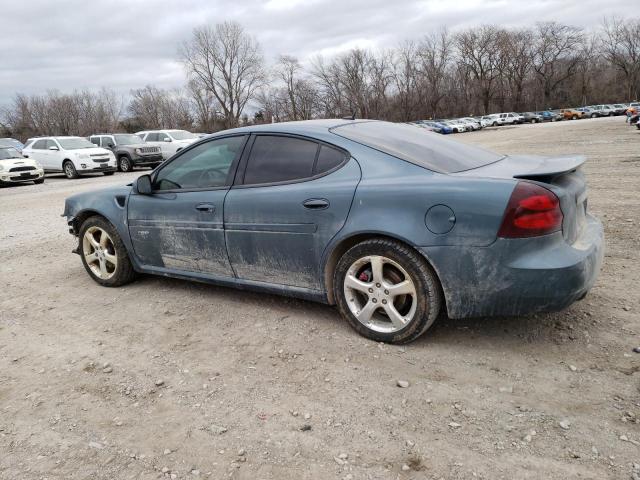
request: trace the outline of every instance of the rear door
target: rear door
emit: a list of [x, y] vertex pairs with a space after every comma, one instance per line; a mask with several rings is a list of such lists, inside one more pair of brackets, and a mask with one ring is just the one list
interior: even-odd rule
[[238, 135], [214, 139], [198, 145], [181, 153], [157, 171], [152, 179], [153, 192], [149, 195], [131, 194], [128, 203], [129, 228], [135, 254], [140, 262], [146, 267], [175, 272], [202, 273], [214, 276], [232, 277], [233, 273], [229, 264], [226, 250], [223, 226], [224, 199], [231, 183], [247, 136]]
[[37, 161], [42, 165], [45, 170], [51, 170], [48, 160], [47, 153], [47, 139], [39, 139], [34, 141], [30, 147], [29, 157]]
[[320, 262], [324, 249], [345, 223], [360, 176], [359, 164], [346, 152], [333, 146], [302, 137], [269, 134], [253, 136], [249, 151], [244, 155], [234, 186], [229, 192], [225, 201], [225, 232], [229, 258], [237, 277], [242, 279], [318, 290], [322, 289]]

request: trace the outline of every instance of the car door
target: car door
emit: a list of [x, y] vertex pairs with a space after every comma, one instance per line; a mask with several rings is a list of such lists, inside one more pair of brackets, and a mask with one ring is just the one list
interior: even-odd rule
[[179, 147], [167, 133], [161, 132], [158, 135], [158, 144], [162, 151], [163, 155], [165, 159], [169, 158], [174, 155]]
[[101, 139], [101, 147], [110, 151], [115, 152], [115, 148], [116, 144], [115, 140], [113, 136], [102, 136]]
[[152, 195], [143, 195], [132, 192], [128, 202], [128, 217], [129, 229], [135, 254], [140, 263], [146, 267], [162, 271], [199, 273], [213, 276], [234, 277], [227, 255], [223, 227], [224, 199], [232, 182], [238, 160], [247, 138], [244, 134], [214, 139], [186, 150], [155, 172], [152, 181]]
[[47, 155], [47, 139], [37, 139], [30, 147], [28, 153], [28, 157], [38, 162], [42, 165], [45, 170], [51, 170], [48, 160]]
[[61, 145], [54, 138], [48, 138], [46, 146], [46, 158], [51, 170], [62, 172], [63, 171], [62, 164], [65, 156], [66, 156], [64, 151]]
[[268, 134], [254, 135], [241, 162], [236, 181], [225, 199], [224, 217], [227, 248], [231, 264], [238, 278], [248, 280], [318, 290], [322, 289], [320, 261], [325, 248], [345, 223], [360, 176], [360, 167], [347, 151], [306, 138]]

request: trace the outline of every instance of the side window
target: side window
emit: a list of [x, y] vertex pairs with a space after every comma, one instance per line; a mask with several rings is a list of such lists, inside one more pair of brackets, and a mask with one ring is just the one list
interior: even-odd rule
[[148, 133], [146, 139], [146, 141], [158, 141], [158, 133]]
[[234, 136], [210, 141], [199, 145], [183, 153], [160, 170], [154, 182], [154, 190], [170, 190], [220, 187], [226, 184], [230, 168], [234, 161], [240, 154], [247, 136]]
[[247, 165], [244, 177], [244, 184], [256, 184], [282, 182], [307, 178], [312, 176], [315, 161], [319, 146], [316, 142], [290, 137], [261, 135], [256, 137]]
[[113, 138], [109, 136], [103, 136], [102, 138], [101, 136], [102, 142], [102, 147], [105, 148], [110, 148], [109, 145], [115, 145], [115, 142]]
[[100, 142], [100, 137], [90, 137], [90, 141], [94, 144], [98, 146], [99, 146]]
[[48, 149], [51, 147], [55, 147], [60, 148], [57, 143], [53, 140], [51, 139], [47, 139], [45, 148]]
[[163, 133], [160, 133], [156, 134], [158, 137], [158, 141], [165, 141], [170, 138], [167, 134]]
[[322, 145], [319, 152], [314, 171], [314, 175], [320, 174], [328, 171], [338, 166], [346, 159], [347, 155], [342, 151], [323, 145]]
[[32, 148], [35, 149], [41, 150], [46, 149], [46, 144], [47, 140], [43, 139], [42, 139], [34, 142]]

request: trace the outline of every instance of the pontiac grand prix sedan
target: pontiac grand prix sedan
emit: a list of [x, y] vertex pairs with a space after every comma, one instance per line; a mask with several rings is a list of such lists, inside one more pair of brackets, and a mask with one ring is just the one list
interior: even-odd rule
[[103, 286], [123, 286], [141, 272], [301, 297], [335, 305], [349, 324], [362, 335], [381, 342], [409, 342], [428, 330], [442, 310], [452, 318], [497, 315], [514, 315], [562, 309], [585, 296], [594, 283], [603, 258], [603, 230], [599, 221], [587, 212], [587, 194], [581, 157], [505, 156], [468, 146], [408, 125], [359, 120], [321, 120], [254, 126], [220, 132], [190, 145], [150, 174], [139, 177], [133, 185], [75, 195], [66, 200], [65, 212], [71, 232], [79, 238], [78, 253], [90, 277]]

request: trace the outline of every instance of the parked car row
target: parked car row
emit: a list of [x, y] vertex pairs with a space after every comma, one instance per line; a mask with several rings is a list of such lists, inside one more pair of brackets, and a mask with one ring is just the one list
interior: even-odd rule
[[562, 109], [520, 113], [512, 112], [496, 113], [483, 116], [465, 117], [453, 119], [417, 120], [410, 123], [419, 127], [442, 134], [459, 133], [478, 130], [487, 127], [495, 127], [505, 125], [517, 125], [527, 123], [539, 123], [549, 121], [572, 120], [610, 116], [625, 115], [629, 109], [640, 108], [640, 102], [632, 102], [625, 104], [611, 104], [595, 105], [577, 108], [566, 108]]
[[29, 182], [44, 183], [44, 173], [62, 173], [68, 178], [72, 179], [88, 173], [101, 173], [105, 175], [112, 175], [117, 171], [128, 172], [137, 167], [155, 167], [201, 137], [184, 130], [154, 130], [139, 132], [135, 134], [101, 133], [91, 135], [87, 138], [75, 136], [53, 136], [29, 138], [25, 144], [11, 138], [0, 139], [0, 184], [24, 183]]

